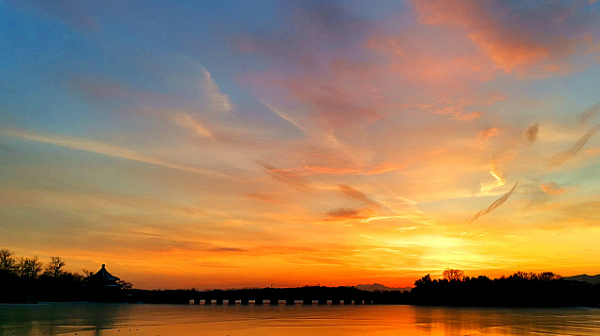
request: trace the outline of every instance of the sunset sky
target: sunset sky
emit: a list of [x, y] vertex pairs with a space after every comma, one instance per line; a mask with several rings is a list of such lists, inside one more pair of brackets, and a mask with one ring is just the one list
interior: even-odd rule
[[233, 1], [1, 0], [0, 5], [0, 247], [47, 262], [51, 256], [62, 256], [69, 271], [98, 270], [103, 262], [109, 271], [140, 288], [214, 288], [317, 285], [352, 285], [377, 282], [394, 287], [410, 286], [427, 272], [438, 278], [445, 268], [463, 269], [467, 275], [497, 276], [518, 271], [553, 271], [564, 276], [600, 273], [600, 21], [600, 1], [483, 1], [469, 0], [355, 1]]

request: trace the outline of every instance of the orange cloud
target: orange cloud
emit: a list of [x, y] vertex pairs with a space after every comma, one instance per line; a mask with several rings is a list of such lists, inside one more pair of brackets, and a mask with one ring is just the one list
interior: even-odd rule
[[497, 135], [501, 133], [500, 132], [498, 128], [493, 127], [486, 130], [483, 130], [478, 133], [478, 135], [480, 138], [487, 139]]
[[471, 112], [473, 113], [464, 114], [460, 114], [454, 117], [453, 119], [459, 120], [462, 121], [468, 121], [481, 118], [482, 115], [484, 115], [480, 112]]
[[404, 164], [397, 164], [390, 162], [386, 162], [369, 169], [351, 168], [340, 168], [325, 166], [305, 166], [294, 170], [300, 175], [377, 175], [389, 172], [400, 170], [405, 168], [407, 166]]
[[[474, 43], [491, 58], [497, 68], [501, 69], [508, 74], [518, 66], [530, 66], [540, 62], [549, 56], [549, 47], [536, 45], [525, 41], [513, 41], [509, 40], [503, 41], [499, 41], [497, 37], [492, 31], [480, 31], [468, 35]], [[551, 72], [557, 72], [560, 68], [545, 68]]]
[[360, 173], [360, 170], [353, 168], [338, 168], [322, 166], [305, 166], [298, 170], [303, 171], [302, 175], [322, 175], [320, 174], [327, 175], [351, 175]]
[[369, 170], [365, 171], [365, 175], [376, 175], [389, 172], [400, 170], [405, 168], [407, 164], [396, 164], [391, 162], [387, 162], [379, 165]]
[[462, 121], [468, 121], [478, 119], [482, 117], [483, 113], [480, 111], [468, 112], [468, 109], [474, 107], [493, 106], [496, 101], [504, 100], [504, 96], [497, 92], [490, 97], [475, 99], [462, 98], [453, 100], [447, 99], [443, 103], [443, 107], [439, 107], [435, 112], [436, 114], [443, 115], [452, 116], [452, 119]]
[[600, 148], [591, 148], [584, 151], [587, 155], [593, 156], [598, 155], [600, 154]]
[[567, 191], [566, 189], [562, 188], [557, 184], [553, 182], [549, 182], [551, 183], [545, 183], [540, 185], [540, 188], [546, 193], [552, 195], [558, 195], [562, 194]]

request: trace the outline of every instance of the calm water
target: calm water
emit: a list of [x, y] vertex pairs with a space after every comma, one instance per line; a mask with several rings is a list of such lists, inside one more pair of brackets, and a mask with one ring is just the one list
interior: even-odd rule
[[193, 306], [97, 304], [73, 303], [68, 304], [0, 305], [0, 335], [108, 335], [130, 336], [137, 335], [155, 336], [180, 335], [220, 335], [224, 336], [255, 335], [283, 335], [287, 336], [304, 335], [370, 335], [374, 336], [407, 335], [600, 335], [600, 309], [529, 309], [453, 308], [398, 306], [268, 306]]

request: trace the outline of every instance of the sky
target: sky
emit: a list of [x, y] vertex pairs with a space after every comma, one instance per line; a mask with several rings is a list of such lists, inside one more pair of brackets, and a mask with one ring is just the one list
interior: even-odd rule
[[426, 273], [439, 278], [445, 268], [461, 269], [469, 276], [551, 271], [565, 276], [600, 273], [600, 67], [600, 1], [353, 0], [337, 1], [241, 1], [0, 0], [0, 247], [48, 262], [51, 256], [63, 257], [69, 271], [98, 270], [103, 262], [111, 273], [141, 288], [220, 288], [380, 283], [392, 287], [410, 286]]

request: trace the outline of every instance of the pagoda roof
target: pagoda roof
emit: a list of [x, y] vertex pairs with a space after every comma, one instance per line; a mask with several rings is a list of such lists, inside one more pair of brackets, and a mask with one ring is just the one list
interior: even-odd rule
[[102, 268], [96, 273], [90, 276], [89, 279], [90, 281], [103, 283], [104, 284], [112, 284], [117, 285], [116, 282], [121, 279], [115, 276], [114, 276], [107, 271], [105, 267], [105, 264], [102, 264]]

